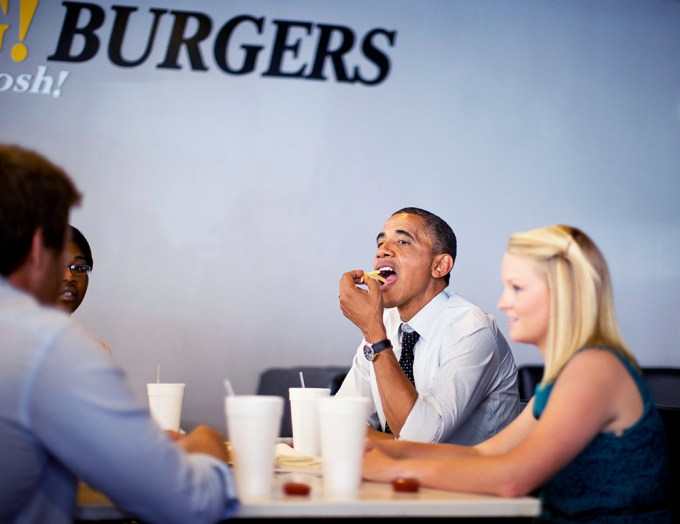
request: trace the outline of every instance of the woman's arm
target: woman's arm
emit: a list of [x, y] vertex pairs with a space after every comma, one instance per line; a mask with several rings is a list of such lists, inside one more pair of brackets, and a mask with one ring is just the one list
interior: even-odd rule
[[[574, 357], [564, 369], [554, 386], [549, 402], [539, 421], [530, 423], [531, 413], [525, 409], [517, 420], [495, 437], [473, 448], [409, 443], [401, 448], [390, 449], [393, 443], [380, 444], [366, 453], [364, 461], [364, 478], [387, 482], [399, 477], [414, 477], [424, 486], [458, 491], [487, 493], [511, 497], [524, 495], [534, 490], [575, 458], [599, 432], [614, 428], [613, 422], [621, 417], [621, 410], [633, 397], [638, 399], [638, 419], [642, 411], [641, 400], [635, 384], [617, 358], [607, 352], [599, 351], [583, 351]], [[632, 424], [637, 418], [628, 414], [628, 421]]]
[[496, 435], [486, 441], [475, 446], [463, 446], [440, 443], [435, 444], [407, 441], [396, 441], [392, 438], [387, 442], [383, 440], [379, 442], [367, 442], [367, 450], [376, 448], [386, 455], [393, 458], [408, 458], [441, 459], [472, 455], [498, 455], [512, 448], [527, 435], [536, 422], [532, 414], [533, 404], [533, 398], [513, 422]]

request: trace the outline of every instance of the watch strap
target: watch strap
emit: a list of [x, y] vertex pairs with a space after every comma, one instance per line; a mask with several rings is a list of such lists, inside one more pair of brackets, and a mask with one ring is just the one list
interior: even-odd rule
[[388, 339], [384, 339], [380, 341], [372, 344], [370, 344], [372, 348], [374, 353], [378, 353], [382, 351], [387, 349], [392, 348], [392, 344], [390, 340]]

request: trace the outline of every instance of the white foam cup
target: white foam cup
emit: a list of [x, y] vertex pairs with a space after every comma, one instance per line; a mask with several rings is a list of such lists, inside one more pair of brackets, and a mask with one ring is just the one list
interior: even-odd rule
[[331, 493], [353, 493], [358, 491], [361, 481], [361, 471], [365, 446], [365, 440], [371, 403], [370, 399], [363, 397], [333, 397], [321, 398], [316, 401], [319, 415], [323, 478], [324, 491]]
[[185, 383], [148, 383], [147, 390], [149, 407], [152, 417], [162, 429], [167, 430], [179, 431], [185, 387]]
[[240, 496], [256, 496], [269, 495], [272, 487], [275, 461], [275, 446], [283, 413], [283, 397], [271, 395], [230, 395], [225, 397], [225, 406], [227, 433], [230, 442], [238, 491]]
[[296, 387], [294, 388], [289, 388], [293, 443], [295, 450], [303, 454], [316, 457], [321, 455], [319, 423], [318, 418], [318, 412], [316, 403], [317, 399], [330, 396], [330, 388], [320, 388]]

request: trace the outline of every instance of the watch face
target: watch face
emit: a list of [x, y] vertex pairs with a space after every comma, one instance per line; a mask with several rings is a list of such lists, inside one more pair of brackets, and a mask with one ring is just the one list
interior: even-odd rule
[[364, 344], [363, 350], [365, 358], [369, 361], [373, 361], [375, 354], [371, 345], [366, 344], [365, 346]]

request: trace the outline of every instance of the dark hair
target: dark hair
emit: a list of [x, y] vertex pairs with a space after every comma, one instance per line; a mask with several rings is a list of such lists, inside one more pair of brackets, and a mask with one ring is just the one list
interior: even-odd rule
[[[433, 255], [445, 253], [451, 255], [454, 263], [457, 255], [457, 240], [454, 232], [450, 226], [442, 219], [436, 215], [428, 211], [415, 207], [405, 207], [393, 213], [393, 216], [402, 213], [416, 215], [424, 218], [427, 224], [427, 230], [431, 237], [433, 245]], [[450, 272], [444, 277], [447, 285], [450, 279]]]
[[64, 171], [37, 153], [14, 145], [0, 144], [0, 274], [7, 276], [16, 270], [26, 259], [30, 250], [33, 236], [38, 229], [42, 229], [44, 246], [60, 252], [64, 247], [65, 236], [70, 208], [80, 202], [81, 196], [76, 187]]
[[87, 240], [80, 230], [70, 224], [71, 240], [80, 250], [82, 252], [87, 263], [93, 269], [93, 259], [91, 249], [89, 244]]

